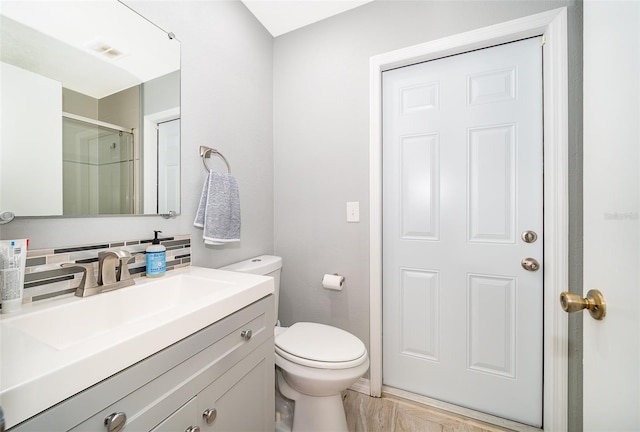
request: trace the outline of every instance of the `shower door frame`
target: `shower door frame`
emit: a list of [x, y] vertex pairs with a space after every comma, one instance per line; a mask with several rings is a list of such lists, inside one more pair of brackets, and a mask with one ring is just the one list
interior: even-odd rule
[[544, 320], [543, 347], [544, 351], [543, 430], [566, 430], [568, 422], [567, 382], [568, 372], [568, 319], [558, 300], [560, 293], [568, 288], [568, 73], [567, 8], [560, 8], [371, 57], [370, 62], [370, 344], [369, 351], [371, 363], [369, 383], [358, 385], [372, 396], [381, 396], [382, 392], [382, 151], [382, 94], [381, 73], [386, 70], [540, 35], [544, 38], [543, 60], [544, 104], [544, 225], [545, 229], [544, 248], [545, 263], [544, 286]]

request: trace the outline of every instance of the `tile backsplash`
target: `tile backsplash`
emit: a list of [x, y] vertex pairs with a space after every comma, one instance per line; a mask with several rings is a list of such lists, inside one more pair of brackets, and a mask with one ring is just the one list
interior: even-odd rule
[[[60, 263], [92, 263], [96, 277], [98, 269], [98, 253], [108, 249], [129, 251], [134, 258], [130, 261], [129, 270], [133, 278], [145, 276], [145, 250], [153, 239], [143, 239], [84, 245], [69, 247], [29, 250], [27, 256], [25, 274], [23, 304], [65, 294], [74, 293], [82, 278], [82, 272], [75, 268], [61, 268]], [[160, 237], [161, 242], [166, 248], [167, 258], [166, 267], [167, 271], [190, 265], [191, 261], [191, 235], [180, 235], [172, 237]]]

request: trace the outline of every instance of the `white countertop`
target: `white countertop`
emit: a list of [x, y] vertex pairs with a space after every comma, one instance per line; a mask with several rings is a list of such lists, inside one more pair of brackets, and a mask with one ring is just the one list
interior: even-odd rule
[[[3, 409], [7, 428], [14, 426], [65, 399], [264, 297], [274, 292], [274, 278], [191, 266], [171, 271], [161, 278], [138, 278], [134, 286], [85, 298], [67, 297], [39, 302], [23, 307], [22, 311], [0, 316], [0, 404]], [[141, 310], [140, 316], [121, 325], [109, 323], [109, 329], [102, 332], [94, 330], [104, 323], [94, 323], [101, 318], [95, 312], [103, 310], [110, 320], [118, 316], [118, 300], [130, 299], [133, 292], [138, 300], [145, 295], [144, 306], [133, 305]], [[153, 294], [154, 283], [160, 282], [164, 285], [180, 283], [180, 279], [205, 281], [206, 289], [200, 288], [197, 298], [159, 298]], [[64, 331], [56, 329], [50, 320], [61, 311], [65, 311], [64, 324]], [[67, 314], [69, 310], [81, 313]]]

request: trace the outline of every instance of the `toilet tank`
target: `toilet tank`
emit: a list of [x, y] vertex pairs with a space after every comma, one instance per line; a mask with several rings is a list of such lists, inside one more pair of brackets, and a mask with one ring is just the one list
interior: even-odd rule
[[263, 255], [252, 258], [231, 264], [220, 268], [220, 270], [232, 271], [246, 273], [268, 276], [274, 277], [274, 289], [275, 313], [276, 321], [278, 318], [279, 292], [280, 288], [280, 276], [282, 265], [282, 258], [277, 256], [267, 255]]

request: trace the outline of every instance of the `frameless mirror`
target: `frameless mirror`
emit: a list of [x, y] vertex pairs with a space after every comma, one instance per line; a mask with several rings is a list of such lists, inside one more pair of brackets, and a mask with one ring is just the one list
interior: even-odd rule
[[1, 127], [0, 148], [0, 211], [11, 211], [17, 216], [76, 216], [180, 213], [180, 44], [176, 39], [117, 0], [73, 1], [39, 1], [3, 0], [0, 4]]

